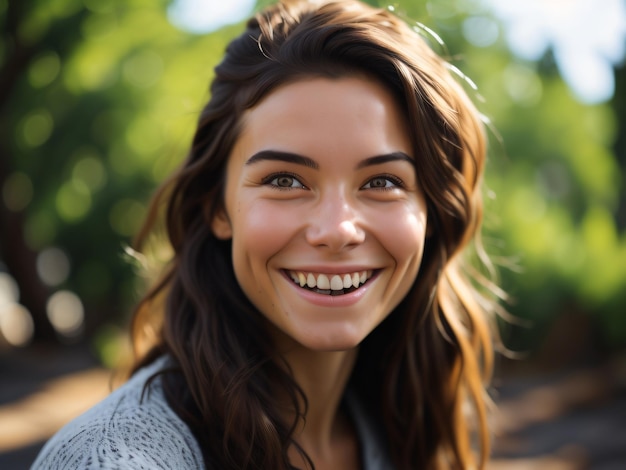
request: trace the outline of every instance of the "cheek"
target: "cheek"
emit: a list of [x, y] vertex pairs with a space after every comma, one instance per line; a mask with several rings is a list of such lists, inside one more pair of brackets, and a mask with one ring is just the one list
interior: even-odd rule
[[418, 207], [413, 207], [409, 206], [398, 210], [384, 212], [378, 225], [385, 230], [379, 231], [381, 241], [400, 266], [405, 263], [414, 262], [418, 267], [422, 256], [426, 233], [426, 220], [425, 211]]
[[251, 203], [242, 202], [237, 207], [233, 222], [233, 237], [234, 259], [247, 258], [249, 263], [265, 262], [284, 247], [289, 240], [298, 229], [298, 217], [290, 215], [290, 211], [266, 201]]

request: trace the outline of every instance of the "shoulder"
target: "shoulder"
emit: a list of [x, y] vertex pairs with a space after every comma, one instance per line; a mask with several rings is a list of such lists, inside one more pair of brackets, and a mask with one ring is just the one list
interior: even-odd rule
[[189, 428], [173, 411], [166, 402], [159, 378], [155, 379], [143, 394], [145, 382], [164, 365], [164, 359], [161, 359], [136, 373], [132, 378], [103, 401], [67, 425], [48, 441], [32, 466], [32, 470], [47, 469], [99, 469], [118, 468], [133, 469], [156, 468], [203, 468], [201, 451]]

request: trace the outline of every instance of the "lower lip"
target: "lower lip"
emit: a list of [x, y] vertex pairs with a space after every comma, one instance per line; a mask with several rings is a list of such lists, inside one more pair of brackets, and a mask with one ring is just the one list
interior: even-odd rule
[[311, 303], [323, 307], [331, 308], [334, 307], [348, 307], [357, 303], [367, 292], [378, 274], [376, 271], [373, 276], [364, 285], [349, 293], [340, 295], [321, 294], [305, 289], [294, 283], [288, 275], [284, 273], [286, 279], [290, 284], [302, 298]]

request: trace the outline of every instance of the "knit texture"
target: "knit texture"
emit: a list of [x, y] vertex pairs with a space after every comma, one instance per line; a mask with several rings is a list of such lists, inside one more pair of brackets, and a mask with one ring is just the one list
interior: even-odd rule
[[[137, 372], [131, 379], [94, 407], [65, 426], [47, 442], [30, 470], [94, 470], [113, 469], [136, 470], [142, 469], [185, 470], [204, 469], [204, 464], [200, 447], [188, 427], [169, 406], [164, 395], [160, 377], [154, 379], [143, 394], [144, 386], [151, 376], [166, 366], [168, 358], [164, 357]], [[363, 470], [389, 470], [393, 469], [378, 426], [373, 421], [354, 393], [348, 391], [344, 402], [355, 426], [360, 443]]]
[[187, 426], [168, 406], [158, 377], [153, 381], [142, 398], [143, 388], [148, 378], [164, 367], [166, 359], [162, 358], [136, 373], [131, 379], [100, 403], [64, 427], [47, 442], [31, 468], [32, 470], [103, 469], [204, 469], [201, 451], [194, 437]]

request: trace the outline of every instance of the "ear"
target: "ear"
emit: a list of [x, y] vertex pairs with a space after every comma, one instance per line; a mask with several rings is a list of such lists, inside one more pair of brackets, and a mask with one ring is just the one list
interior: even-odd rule
[[232, 229], [230, 221], [228, 216], [223, 208], [217, 210], [211, 221], [211, 229], [215, 237], [221, 240], [227, 240], [232, 238]]

